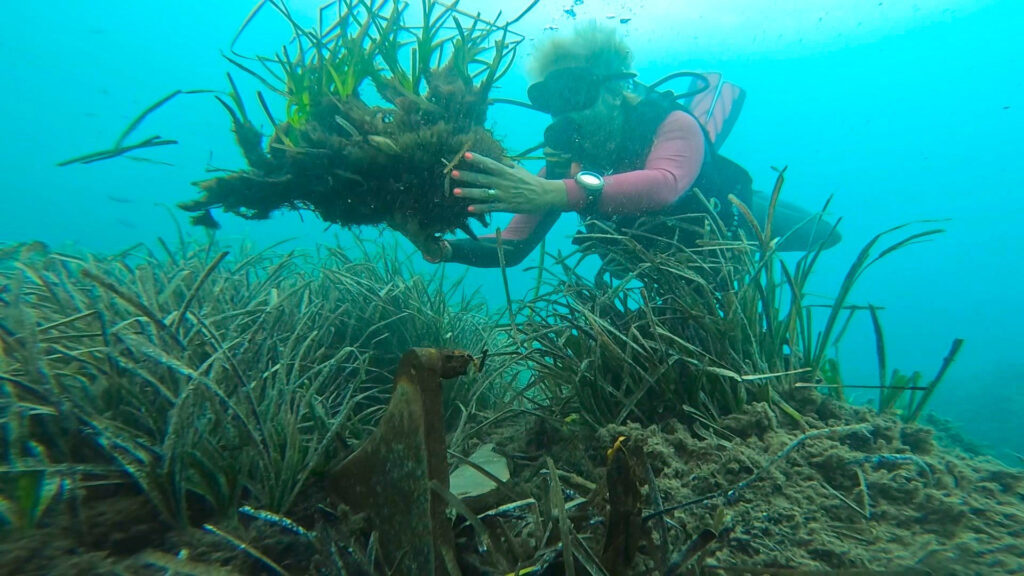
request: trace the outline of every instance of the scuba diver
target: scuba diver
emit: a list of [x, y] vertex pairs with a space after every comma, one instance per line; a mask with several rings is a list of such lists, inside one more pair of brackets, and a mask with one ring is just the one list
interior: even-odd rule
[[[449, 240], [432, 236], [410, 237], [428, 262], [454, 262], [476, 267], [514, 266], [522, 262], [541, 242], [563, 212], [579, 212], [589, 235], [578, 235], [572, 242], [606, 259], [613, 252], [586, 238], [628, 234], [650, 250], [668, 250], [694, 246], [704, 233], [706, 219], [716, 217], [729, 236], [749, 225], [729, 198], [731, 194], [747, 205], [762, 224], [768, 211], [769, 194], [752, 190], [752, 179], [745, 169], [716, 152], [730, 131], [744, 100], [743, 90], [713, 74], [677, 73], [646, 88], [633, 80], [631, 51], [613, 30], [594, 24], [577, 29], [570, 38], [555, 38], [539, 48], [532, 69], [539, 81], [529, 86], [528, 95], [533, 108], [551, 115], [554, 120], [545, 131], [544, 152], [547, 165], [538, 176], [511, 162], [499, 162], [468, 151], [450, 177], [459, 184], [452, 194], [473, 201], [469, 213], [511, 212], [516, 214], [501, 234], [501, 252], [494, 236]], [[828, 248], [841, 240], [837, 230], [816, 213], [779, 200], [771, 228], [782, 238], [778, 250], [811, 250], [823, 242]], [[654, 89], [667, 79], [689, 75], [692, 89], [681, 96]], [[685, 106], [676, 100], [686, 97]]]

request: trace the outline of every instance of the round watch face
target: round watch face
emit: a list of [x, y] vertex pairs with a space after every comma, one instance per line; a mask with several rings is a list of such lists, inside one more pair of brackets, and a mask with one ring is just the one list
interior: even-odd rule
[[578, 184], [585, 187], [595, 189], [603, 186], [603, 179], [600, 175], [593, 172], [580, 172], [576, 177]]

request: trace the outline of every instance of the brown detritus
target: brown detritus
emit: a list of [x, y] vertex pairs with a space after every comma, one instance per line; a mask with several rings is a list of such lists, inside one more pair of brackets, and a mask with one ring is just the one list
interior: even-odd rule
[[608, 451], [608, 466], [606, 472], [606, 482], [608, 493], [608, 510], [606, 522], [606, 531], [601, 560], [602, 565], [611, 575], [624, 574], [635, 559], [642, 536], [642, 508], [643, 500], [639, 482], [640, 470], [632, 452], [626, 445], [628, 438], [621, 435]]
[[395, 377], [395, 385], [391, 401], [374, 434], [352, 455], [331, 472], [328, 481], [328, 493], [354, 511], [367, 514], [380, 537], [383, 559], [386, 565], [403, 574], [460, 574], [455, 562], [454, 540], [443, 497], [431, 489], [432, 481], [447, 490], [449, 486], [447, 451], [444, 437], [441, 380], [465, 374], [475, 361], [468, 353], [448, 350], [414, 348], [404, 353]]

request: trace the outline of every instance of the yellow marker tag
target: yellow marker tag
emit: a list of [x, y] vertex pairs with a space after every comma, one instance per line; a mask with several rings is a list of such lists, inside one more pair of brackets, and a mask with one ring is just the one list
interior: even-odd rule
[[609, 462], [611, 461], [615, 452], [619, 450], [623, 449], [622, 443], [628, 438], [625, 436], [619, 436], [616, 440], [611, 448], [607, 452], [607, 458]]

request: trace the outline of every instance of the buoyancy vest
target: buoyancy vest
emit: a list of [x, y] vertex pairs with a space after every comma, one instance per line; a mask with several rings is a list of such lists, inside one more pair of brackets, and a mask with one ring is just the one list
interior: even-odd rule
[[[572, 241], [605, 259], [608, 255], [608, 247], [617, 241], [597, 238], [611, 233], [630, 237], [646, 249], [657, 252], [676, 250], [680, 244], [691, 248], [702, 237], [709, 217], [720, 220], [728, 236], [732, 235], [740, 223], [741, 215], [729, 198], [731, 194], [746, 204], [750, 204], [753, 195], [751, 175], [735, 162], [718, 153], [707, 125], [687, 108], [661, 93], [654, 93], [627, 107], [622, 137], [608, 153], [604, 162], [587, 162], [587, 158], [581, 158], [582, 169], [597, 171], [606, 175], [642, 169], [653, 144], [658, 129], [671, 112], [678, 110], [695, 118], [702, 129], [705, 139], [705, 155], [701, 171], [690, 189], [684, 191], [674, 203], [657, 212], [640, 215], [594, 215], [584, 223], [585, 235]], [[708, 203], [701, 201], [695, 191], [699, 191]]]

